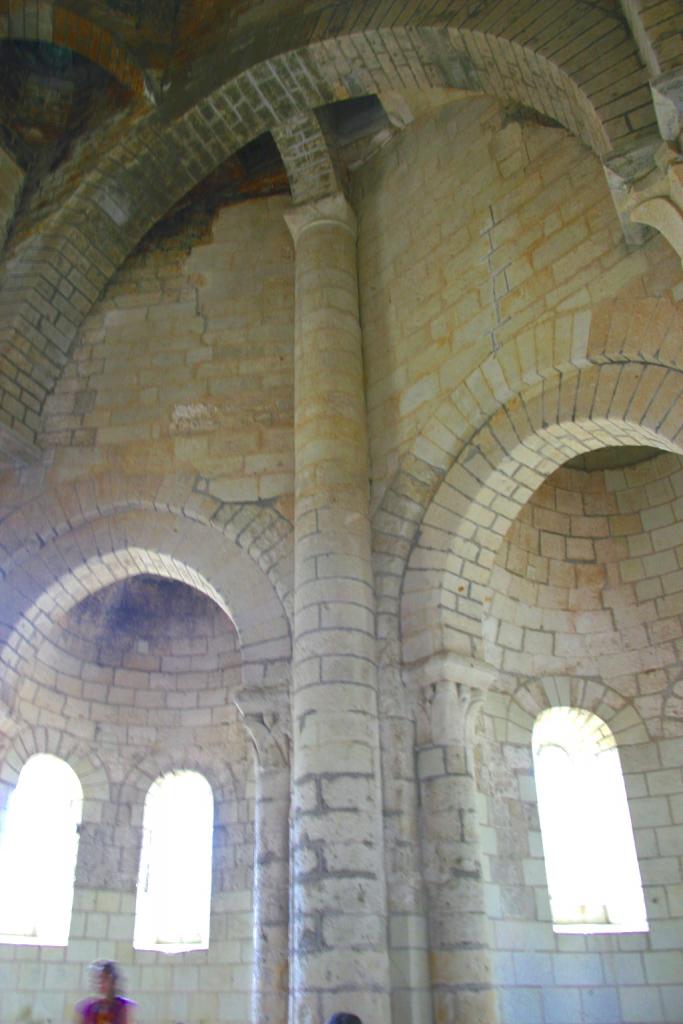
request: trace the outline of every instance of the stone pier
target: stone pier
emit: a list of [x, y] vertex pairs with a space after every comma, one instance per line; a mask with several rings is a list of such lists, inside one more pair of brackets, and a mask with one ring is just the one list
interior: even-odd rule
[[295, 429], [295, 628], [292, 721], [293, 743], [293, 917], [292, 1024], [318, 1024], [335, 1010], [354, 1011], [367, 1021], [390, 1021], [375, 646], [375, 621], [368, 502], [367, 441], [357, 286], [355, 217], [347, 201], [340, 195], [296, 209], [287, 219], [296, 245]]
[[418, 730], [417, 767], [420, 790], [423, 869], [428, 905], [430, 959], [435, 1024], [494, 1024], [498, 1020], [495, 993], [491, 980], [490, 941], [486, 916], [471, 737], [483, 694], [478, 687], [489, 682], [487, 670], [457, 664], [457, 659], [445, 658], [438, 665], [424, 666]]

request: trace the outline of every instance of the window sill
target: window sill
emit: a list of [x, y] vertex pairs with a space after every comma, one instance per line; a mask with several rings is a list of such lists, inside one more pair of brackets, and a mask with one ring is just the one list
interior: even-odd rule
[[553, 931], [557, 934], [606, 934], [645, 933], [649, 932], [649, 925], [645, 922], [640, 922], [636, 923], [610, 923], [606, 924], [596, 923], [553, 924]]

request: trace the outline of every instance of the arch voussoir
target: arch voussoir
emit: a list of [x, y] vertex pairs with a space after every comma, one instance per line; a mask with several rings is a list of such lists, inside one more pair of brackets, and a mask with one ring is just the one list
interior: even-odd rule
[[60, 377], [81, 324], [115, 270], [153, 224], [180, 198], [240, 147], [263, 132], [282, 129], [329, 101], [397, 89], [443, 87], [486, 93], [532, 107], [555, 119], [577, 134], [602, 157], [614, 144], [592, 99], [562, 65], [514, 39], [489, 35], [476, 26], [384, 25], [308, 43], [255, 64], [181, 109], [182, 99], [174, 96], [172, 109], [155, 109], [128, 126], [124, 139], [115, 144], [37, 232], [17, 248], [3, 275], [0, 298], [3, 349], [12, 386], [0, 390], [0, 454], [9, 462], [36, 456], [34, 447], [44, 403]]
[[[623, 363], [595, 365], [560, 374], [522, 392], [480, 427], [458, 455], [425, 512], [422, 529], [411, 554], [403, 583], [401, 602], [401, 622], [405, 657], [409, 661], [452, 649], [465, 656], [483, 658], [481, 626], [489, 579], [500, 543], [529, 497], [555, 469], [578, 453], [610, 445], [646, 445], [676, 452], [683, 452], [683, 373], [662, 367]], [[496, 429], [505, 433], [505, 445], [496, 434]]]
[[[222, 521], [213, 520], [220, 503], [203, 495], [198, 503], [193, 497], [192, 482], [148, 481], [145, 502], [139, 496], [125, 501], [122, 493], [111, 486], [67, 486], [45, 503], [36, 502], [29, 516], [20, 509], [0, 524], [0, 545], [9, 554], [3, 565], [0, 663], [2, 667], [1, 694], [6, 716], [10, 712], [19, 681], [34, 658], [40, 638], [48, 635], [53, 621], [91, 593], [134, 574], [151, 574], [179, 580], [203, 592], [227, 611], [239, 631], [247, 680], [264, 678], [264, 662], [287, 661], [290, 648], [289, 617], [278, 591], [289, 595], [292, 583], [279, 575], [286, 569], [291, 533], [272, 509], [248, 506], [232, 508]], [[51, 530], [45, 529], [44, 515], [53, 515]]]

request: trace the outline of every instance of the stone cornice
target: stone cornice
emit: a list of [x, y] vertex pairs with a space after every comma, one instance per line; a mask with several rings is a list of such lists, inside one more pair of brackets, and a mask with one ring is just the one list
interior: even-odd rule
[[498, 675], [494, 668], [472, 656], [468, 656], [459, 652], [445, 650], [433, 654], [427, 657], [403, 666], [403, 675], [406, 682], [412, 687], [419, 689], [439, 683], [449, 682], [486, 692]]

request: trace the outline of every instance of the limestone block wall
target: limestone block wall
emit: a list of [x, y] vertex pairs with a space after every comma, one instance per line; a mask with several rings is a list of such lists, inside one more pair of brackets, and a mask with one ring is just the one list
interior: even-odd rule
[[[559, 336], [557, 321], [575, 318], [588, 319], [588, 312], [641, 277], [638, 287], [661, 292], [680, 280], [680, 266], [660, 242], [629, 252], [625, 246], [601, 166], [589, 150], [563, 130], [528, 118], [523, 112], [503, 111], [491, 99], [468, 98], [415, 121], [362, 168], [354, 178], [354, 200], [359, 218], [359, 268], [374, 502], [379, 502], [390, 477], [444, 399], [451, 395], [485, 359], [495, 353], [509, 381], [531, 368], [554, 364]], [[512, 351], [515, 343], [523, 352], [522, 360]]]
[[[503, 112], [492, 100], [469, 97], [416, 120], [353, 176], [353, 198], [359, 221], [358, 259], [371, 459], [372, 498], [378, 529], [375, 541], [382, 649], [387, 661], [381, 685], [385, 818], [396, 1019], [409, 1021], [428, 970], [421, 868], [415, 859], [417, 834], [413, 715], [393, 669], [391, 644], [400, 631], [395, 620], [396, 593], [406, 594], [402, 572], [422, 510], [418, 506], [438, 476], [422, 463], [415, 469], [413, 456], [440, 467], [450, 465], [462, 437], [477, 429], [469, 414], [495, 408], [494, 381], [521, 390], [520, 381], [536, 380], [546, 369], [584, 358], [591, 317], [604, 301], [616, 295], [662, 295], [681, 281], [675, 254], [657, 241], [635, 252], [626, 249], [600, 165], [585, 147], [560, 129], [516, 111]], [[430, 551], [433, 524], [434, 547], [442, 543], [439, 509], [431, 524], [422, 523], [424, 586], [431, 587], [437, 578], [438, 553]], [[494, 355], [500, 370], [476, 377], [477, 368]], [[408, 661], [423, 656], [423, 649], [403, 646]], [[484, 525], [495, 517], [489, 508], [476, 521]], [[401, 475], [400, 497], [391, 489], [398, 470]], [[463, 581], [456, 571], [453, 584], [461, 592]], [[479, 617], [473, 605], [466, 615]]]
[[[479, 751], [484, 777], [481, 812], [484, 861], [488, 875], [488, 908], [495, 945], [494, 972], [503, 1024], [564, 1021], [574, 1024], [587, 1020], [635, 1024], [676, 1021], [682, 1003], [680, 932], [683, 917], [681, 859], [681, 740], [634, 741], [613, 722], [626, 784], [647, 905], [649, 933], [580, 935], [552, 933], [531, 756], [531, 720], [523, 727], [517, 726], [515, 740], [483, 742]], [[507, 702], [503, 708], [495, 698], [487, 703], [487, 727], [497, 736], [507, 736]]]
[[491, 579], [491, 610], [487, 625], [487, 658], [511, 678], [565, 676], [585, 680], [585, 693], [577, 688], [576, 696], [605, 702], [619, 713], [630, 703], [634, 709], [633, 721], [644, 720], [651, 736], [674, 737], [683, 733], [683, 692], [679, 679], [683, 632], [683, 574], [680, 563], [683, 538], [683, 462], [678, 455], [666, 453], [624, 469], [584, 472], [563, 467], [535, 495], [515, 521], [501, 549]]
[[[683, 726], [680, 697], [682, 620], [680, 555], [682, 534], [683, 463], [677, 455], [661, 454], [628, 468], [587, 472], [563, 467], [537, 491], [511, 528], [500, 551], [492, 579], [487, 655], [499, 668], [499, 686], [486, 699], [478, 763], [488, 901], [496, 951], [495, 968], [504, 1023], [595, 1020], [640, 1024], [677, 1020], [683, 995], [680, 935], [683, 924]], [[607, 722], [615, 736], [624, 773], [650, 927], [648, 934], [560, 935], [552, 932], [532, 764], [531, 732], [536, 715], [552, 704], [587, 708]]]
[[[0, 801], [4, 807], [23, 763], [32, 753], [47, 752], [64, 758], [79, 775], [84, 795], [71, 932], [67, 948], [0, 945], [0, 1020], [40, 1024], [71, 1019], [73, 1004], [89, 991], [86, 965], [97, 957], [113, 957], [123, 966], [130, 994], [140, 1000], [139, 1021], [195, 1024], [212, 1019], [244, 1023], [248, 1018], [251, 989], [254, 792], [251, 747], [231, 698], [242, 682], [238, 638], [231, 621], [212, 601], [181, 583], [140, 576], [100, 591], [54, 622], [39, 647], [33, 672], [25, 679], [19, 701], [22, 730], [0, 753]], [[173, 955], [133, 950], [134, 913], [144, 802], [148, 788], [161, 773], [174, 769], [192, 769], [205, 775], [215, 795], [210, 949]]]
[[[596, 305], [622, 293], [661, 294], [680, 283], [680, 263], [661, 240], [627, 253], [599, 162], [565, 131], [481, 98], [470, 98], [414, 123], [356, 174], [353, 198], [359, 221], [358, 258], [374, 503], [443, 400], [453, 395], [481, 362], [495, 352], [510, 381], [551, 366], [566, 339], [556, 324], [573, 318], [586, 326]], [[82, 965], [96, 953], [116, 955], [128, 969], [132, 991], [144, 992], [149, 1021], [246, 1020], [251, 952], [251, 756], [227, 696], [231, 649], [183, 647], [179, 639], [126, 652], [117, 663], [62, 621], [41, 643], [34, 669], [23, 682], [19, 711], [35, 746], [77, 742], [80, 756], [101, 781], [88, 805], [94, 837], [127, 831], [115, 866], [83, 852], [76, 896], [78, 943], [47, 976], [53, 953], [16, 948], [6, 955], [31, 964], [12, 1012], [43, 1020], [82, 991]], [[639, 468], [605, 478], [602, 512], [590, 505], [544, 508], [545, 490], [528, 506], [505, 544], [494, 579], [494, 605], [486, 629], [489, 660], [501, 670], [501, 693], [488, 705], [479, 783], [498, 971], [507, 1021], [610, 1019], [616, 999], [631, 1024], [665, 1020], [673, 991], [666, 980], [653, 996], [639, 992], [628, 1011], [605, 945], [576, 981], [577, 997], [569, 995], [560, 955], [578, 950], [555, 941], [548, 922], [530, 779], [529, 722], [552, 699], [529, 682], [549, 677], [608, 718], [620, 744], [645, 752], [627, 766], [635, 793], [649, 800], [656, 773], [675, 769], [678, 645], [677, 544], [656, 531], [672, 525], [644, 514], [679, 516], [674, 468], [664, 471], [672, 496], [657, 498], [649, 478], [639, 514], [621, 534], [615, 523], [629, 517]], [[211, 212], [198, 207], [159, 224], [124, 265], [81, 330], [69, 365], [45, 408], [42, 467], [2, 477], [4, 503], [25, 505], [35, 493], [48, 502], [62, 485], [105, 481], [115, 495], [136, 478], [192, 479], [195, 492], [219, 502], [248, 502], [290, 518], [293, 474], [294, 259], [284, 217], [290, 200], [274, 197]], [[210, 779], [224, 778], [220, 867], [212, 950], [171, 960], [131, 952], [132, 904], [142, 799], [167, 750], [189, 750]], [[401, 691], [396, 651], [387, 643], [382, 722], [385, 820], [395, 1014], [399, 1022], [430, 1017], [429, 970], [419, 855], [412, 696]], [[560, 517], [538, 530], [534, 569], [514, 570], [530, 518], [549, 511]], [[671, 970], [673, 941], [636, 950], [643, 971]], [[667, 829], [680, 827], [680, 790], [666, 793]], [[554, 562], [572, 567], [574, 581], [540, 583], [534, 572], [560, 573]], [[409, 542], [397, 537], [393, 580], [398, 591]], [[389, 635], [395, 603], [393, 592], [377, 605]], [[667, 914], [672, 913], [680, 877], [666, 882]], [[132, 783], [125, 765], [145, 764], [145, 782]], [[11, 748], [4, 793], [21, 765]], [[28, 1003], [42, 988], [53, 1002]], [[575, 590], [589, 603], [574, 608]], [[198, 985], [203, 1002], [187, 994]]]
[[292, 243], [283, 218], [288, 199], [274, 198], [248, 202], [209, 215], [201, 206], [180, 219], [158, 227], [121, 269], [81, 332], [70, 364], [46, 407], [44, 445], [55, 449], [53, 479], [59, 480], [111, 470], [123, 473], [197, 472], [207, 480], [206, 487], [223, 501], [267, 500], [292, 493], [293, 323], [294, 308]]

